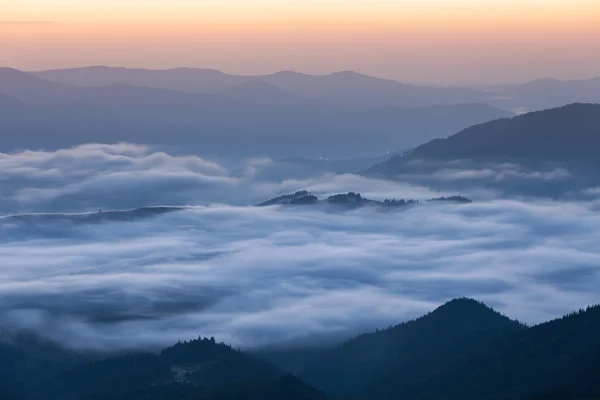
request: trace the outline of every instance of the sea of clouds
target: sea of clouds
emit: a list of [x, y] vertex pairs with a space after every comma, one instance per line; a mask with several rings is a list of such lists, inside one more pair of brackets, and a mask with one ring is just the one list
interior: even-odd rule
[[[75, 348], [113, 349], [162, 346], [204, 334], [244, 348], [330, 337], [342, 337], [395, 324], [420, 315], [453, 298], [463, 296], [479, 299], [512, 317], [532, 325], [600, 301], [600, 248], [600, 215], [593, 199], [567, 202], [543, 199], [506, 199], [478, 189], [474, 204], [426, 204], [394, 210], [375, 209], [333, 210], [322, 207], [252, 207], [257, 202], [278, 194], [305, 188], [323, 194], [357, 190], [371, 198], [399, 197], [423, 199], [445, 194], [419, 185], [370, 179], [355, 175], [323, 175], [308, 179], [268, 180], [255, 177], [275, 162], [268, 160], [249, 160], [239, 173], [233, 174], [219, 164], [191, 156], [173, 156], [136, 145], [90, 145], [54, 152], [27, 152], [0, 155], [1, 204], [5, 214], [0, 217], [0, 328], [33, 330], [50, 339]], [[124, 209], [158, 205], [189, 206], [142, 213], [134, 210], [112, 217], [85, 212], [97, 209]]]

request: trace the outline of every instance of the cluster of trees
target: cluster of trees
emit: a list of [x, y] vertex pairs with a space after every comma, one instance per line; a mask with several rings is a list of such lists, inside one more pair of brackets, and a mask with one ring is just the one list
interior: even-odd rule
[[432, 202], [444, 202], [465, 203], [472, 203], [472, 200], [468, 198], [461, 196], [450, 196], [446, 197], [443, 197], [433, 198], [427, 201]]
[[383, 201], [383, 205], [388, 206], [393, 206], [391, 207], [397, 206], [401, 206], [418, 204], [420, 202], [417, 200], [411, 200], [413, 199], [405, 200], [403, 199], [397, 200], [394, 198], [392, 199], [386, 199]]
[[[383, 201], [372, 200], [361, 196], [361, 194], [356, 192], [335, 194], [328, 197], [325, 202], [329, 204], [353, 207], [358, 207], [367, 205], [371, 205], [389, 207], [400, 207], [419, 204], [419, 200], [407, 199], [386, 199]], [[315, 195], [305, 190], [272, 198], [262, 203], [257, 206], [266, 206], [286, 204], [293, 205], [298, 205], [315, 204], [319, 202], [319, 198]], [[449, 196], [430, 199], [428, 202], [437, 202], [472, 203], [472, 200], [462, 196]]]

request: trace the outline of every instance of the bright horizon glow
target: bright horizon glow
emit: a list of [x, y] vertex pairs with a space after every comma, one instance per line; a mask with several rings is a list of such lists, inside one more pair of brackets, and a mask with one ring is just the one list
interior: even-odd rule
[[240, 74], [259, 74], [291, 69], [309, 73], [325, 73], [348, 69], [403, 81], [448, 84], [468, 84], [516, 82], [549, 76], [566, 79], [600, 76], [600, 9], [598, 0], [242, 0], [131, 0], [126, 3], [115, 0], [4, 0], [0, 6], [0, 65], [30, 70], [95, 65], [108, 65], [150, 68], [194, 67], [213, 68]]

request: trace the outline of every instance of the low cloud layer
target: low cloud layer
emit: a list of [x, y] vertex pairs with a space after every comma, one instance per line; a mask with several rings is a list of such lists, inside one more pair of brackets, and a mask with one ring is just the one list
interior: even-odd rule
[[[306, 189], [324, 195], [340, 192], [361, 191], [364, 195], [382, 199], [388, 196], [403, 196], [421, 198], [435, 196], [436, 192], [417, 185], [364, 178], [358, 175], [329, 173], [322, 168], [314, 170], [314, 175], [300, 173], [311, 168], [299, 166], [291, 168], [289, 164], [266, 159], [247, 159], [241, 168], [228, 168], [197, 156], [175, 156], [139, 145], [130, 144], [110, 145], [90, 144], [53, 152], [39, 151], [28, 151], [12, 154], [0, 154], [0, 180], [2, 184], [0, 196], [0, 209], [5, 213], [34, 212], [70, 212], [103, 209], [123, 209], [161, 205], [196, 205], [210, 203], [222, 203], [238, 205], [247, 205], [261, 202], [275, 195]], [[285, 166], [288, 175], [280, 173]]]
[[160, 346], [206, 334], [243, 348], [348, 335], [383, 327], [416, 317], [457, 296], [476, 297], [510, 316], [534, 324], [599, 301], [600, 269], [600, 218], [592, 189], [587, 201], [503, 200], [484, 193], [472, 205], [426, 204], [395, 210], [363, 209], [348, 211], [311, 207], [254, 207], [250, 205], [273, 195], [303, 188], [324, 194], [354, 190], [372, 198], [399, 197], [423, 199], [442, 194], [418, 185], [370, 179], [354, 175], [324, 175], [281, 180], [264, 178], [274, 161], [250, 160], [236, 173], [198, 157], [175, 157], [135, 145], [104, 146], [91, 145], [55, 152], [27, 152], [0, 156], [1, 204], [9, 212], [77, 212], [100, 208], [123, 209], [165, 204], [190, 207], [79, 214], [17, 214], [0, 216], [0, 328], [30, 329], [70, 347], [108, 349]]
[[342, 336], [394, 324], [419, 315], [452, 298], [465, 295], [485, 301], [506, 314], [534, 324], [600, 300], [597, 289], [600, 284], [600, 252], [596, 246], [600, 238], [600, 217], [584, 204], [541, 203], [532, 204], [510, 201], [493, 201], [465, 205], [424, 205], [388, 213], [369, 209], [331, 213], [318, 209], [300, 209], [215, 206], [186, 209], [130, 221], [74, 222], [73, 217], [53, 218], [38, 215], [1, 219], [0, 323], [5, 327], [33, 329], [50, 338], [74, 347], [121, 348], [167, 345], [179, 340], [206, 334], [244, 348], [328, 336]]

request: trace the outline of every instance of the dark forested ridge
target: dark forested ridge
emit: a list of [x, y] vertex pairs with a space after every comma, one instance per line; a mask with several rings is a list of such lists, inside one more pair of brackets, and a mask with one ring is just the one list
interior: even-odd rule
[[421, 361], [409, 368], [398, 367], [382, 378], [372, 382], [368, 388], [354, 395], [354, 399], [394, 399], [398, 398], [426, 400], [463, 399], [515, 399], [525, 396], [532, 396], [550, 391], [567, 393], [575, 398], [597, 397], [600, 393], [600, 306], [595, 306], [547, 323], [508, 334], [474, 350], [459, 352], [453, 356], [426, 363]]
[[285, 374], [266, 361], [217, 342], [212, 338], [200, 338], [195, 340], [178, 343], [157, 353], [132, 353], [88, 360], [66, 357], [72, 353], [62, 350], [57, 354], [47, 350], [51, 345], [34, 345], [28, 350], [29, 354], [36, 349], [43, 349], [37, 357], [40, 361], [33, 363], [34, 358], [25, 356], [25, 351], [18, 352], [19, 348], [10, 345], [0, 346], [1, 363], [0, 376], [0, 399], [34, 399], [89, 400], [116, 399], [129, 400], [180, 399], [184, 400], [201, 399], [227, 400], [232, 399], [278, 399], [282, 397], [301, 400], [325, 399], [325, 395], [296, 378]]
[[42, 341], [30, 334], [1, 334], [0, 339], [0, 400], [148, 400], [163, 399], [186, 400], [324, 400], [328, 399], [385, 400], [389, 399], [450, 400], [572, 400], [599, 397], [600, 390], [600, 306], [595, 306], [537, 326], [527, 327], [474, 300], [462, 298], [453, 300], [420, 318], [368, 334], [363, 334], [336, 347], [320, 351], [296, 377], [280, 370], [267, 361], [209, 338], [181, 342], [156, 353], [137, 352], [117, 355], [79, 354]]
[[338, 397], [348, 396], [362, 389], [378, 378], [387, 374], [399, 367], [411, 368], [416, 362], [436, 363], [457, 353], [466, 351], [479, 344], [484, 344], [502, 335], [525, 329], [522, 325], [492, 310], [481, 303], [468, 299], [457, 299], [418, 319], [372, 333], [361, 335], [320, 357], [318, 361], [307, 367], [301, 376], [313, 384]]
[[519, 162], [527, 164], [548, 163], [591, 164], [597, 167], [600, 148], [600, 104], [573, 104], [563, 107], [526, 114], [511, 118], [500, 119], [467, 128], [445, 139], [436, 139], [420, 146], [408, 154], [394, 157], [387, 161], [369, 168], [368, 173], [391, 176], [414, 169], [410, 166], [416, 160], [427, 160], [438, 162], [466, 159], [481, 162]]
[[[409, 199], [386, 199], [382, 201], [373, 200], [363, 197], [360, 193], [352, 192], [329, 195], [326, 199], [321, 200], [315, 195], [303, 189], [292, 194], [287, 194], [275, 197], [256, 205], [260, 207], [278, 205], [303, 205], [326, 204], [354, 208], [366, 206], [376, 206], [389, 208], [393, 208], [419, 204], [419, 200]], [[461, 196], [449, 196], [430, 199], [426, 202], [443, 202], [463, 204], [472, 203], [471, 199]]]

